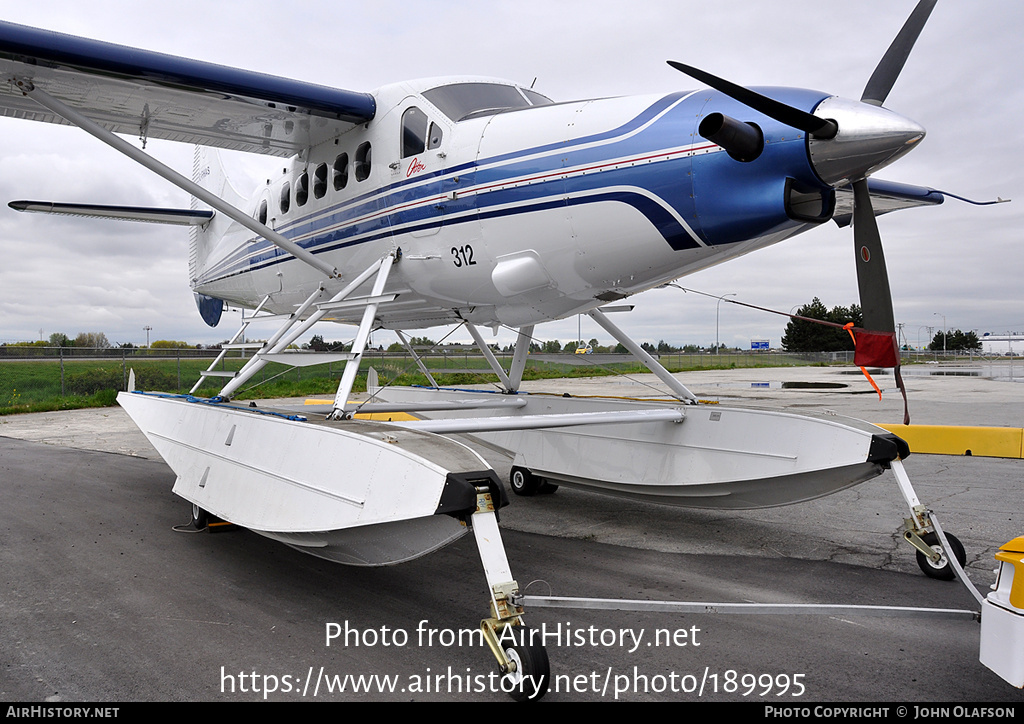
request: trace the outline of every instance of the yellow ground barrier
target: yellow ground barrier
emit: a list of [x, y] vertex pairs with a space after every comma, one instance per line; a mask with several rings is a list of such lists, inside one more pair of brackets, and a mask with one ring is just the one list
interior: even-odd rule
[[895, 434], [906, 441], [910, 447], [912, 453], [977, 456], [1021, 459], [1024, 455], [1024, 428], [965, 426], [878, 424], [882, 428]]

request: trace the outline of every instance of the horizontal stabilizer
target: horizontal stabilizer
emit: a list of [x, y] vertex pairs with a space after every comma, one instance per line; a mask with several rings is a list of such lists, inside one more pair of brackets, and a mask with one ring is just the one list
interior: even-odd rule
[[102, 218], [151, 223], [193, 226], [198, 226], [208, 223], [216, 213], [211, 210], [201, 210], [86, 204], [20, 200], [10, 202], [8, 206], [18, 211], [23, 211], [94, 218]]

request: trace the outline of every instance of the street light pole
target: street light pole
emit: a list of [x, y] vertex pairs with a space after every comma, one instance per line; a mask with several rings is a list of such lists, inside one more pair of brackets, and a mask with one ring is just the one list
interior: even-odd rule
[[736, 292], [717, 297], [718, 301], [716, 304], [716, 345], [715, 352], [718, 356], [720, 347], [719, 334], [720, 304], [725, 297], [733, 296], [737, 296]]

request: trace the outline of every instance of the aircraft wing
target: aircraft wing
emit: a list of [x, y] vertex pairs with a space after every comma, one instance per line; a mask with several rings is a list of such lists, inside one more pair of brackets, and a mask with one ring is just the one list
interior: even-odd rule
[[162, 139], [287, 157], [372, 119], [376, 110], [374, 96], [224, 66], [72, 36], [0, 21], [0, 115], [54, 123], [66, 123], [17, 89], [14, 81], [27, 81], [113, 131], [138, 137]]
[[[871, 197], [871, 203], [875, 216], [906, 208], [927, 205], [937, 205], [943, 203], [945, 198], [942, 192], [929, 188], [869, 178], [868, 187]], [[833, 219], [840, 227], [848, 226], [851, 222], [854, 204], [854, 196], [852, 187], [836, 189], [836, 206]]]

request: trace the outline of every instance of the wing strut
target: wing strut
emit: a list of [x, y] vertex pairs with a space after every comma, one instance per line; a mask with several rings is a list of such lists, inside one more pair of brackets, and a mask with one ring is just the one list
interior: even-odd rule
[[427, 379], [432, 387], [436, 389], [439, 386], [421, 359], [416, 353], [403, 331], [399, 330], [395, 331], [401, 342], [409, 353], [421, 372]]
[[371, 274], [375, 271], [376, 275], [370, 296], [366, 300], [366, 304], [360, 325], [351, 346], [352, 358], [346, 364], [336, 395], [331, 419], [351, 419], [351, 411], [354, 406], [348, 401], [369, 337], [376, 319], [376, 314], [391, 268], [396, 259], [395, 254], [388, 254], [368, 270]]
[[619, 328], [608, 319], [600, 309], [594, 309], [586, 313], [626, 348], [666, 385], [678, 399], [694, 405], [697, 401], [696, 396], [667, 371], [660, 363], [638, 345]]
[[44, 107], [107, 144], [256, 234], [265, 238], [276, 246], [331, 278], [340, 276], [336, 268], [324, 262], [312, 254], [242, 211], [163, 164], [116, 135], [27, 81], [17, 80], [16, 85], [29, 97]]
[[[393, 257], [389, 255], [372, 264], [326, 303], [316, 305], [318, 309], [296, 328], [292, 329], [302, 318], [324, 292], [323, 286], [319, 286], [288, 318], [285, 323], [242, 368], [235, 376], [219, 393], [219, 397], [229, 399], [241, 385], [258, 372], [268, 361], [269, 356], [282, 352], [293, 342], [329, 313], [331, 304], [340, 302], [346, 299], [361, 285], [375, 274], [379, 274], [381, 267], [385, 264], [389, 270]], [[374, 314], [377, 305], [373, 303]]]
[[484, 340], [478, 329], [471, 323], [465, 321], [465, 326], [473, 338], [478, 348], [484, 356], [493, 370], [507, 390], [513, 390], [512, 383], [507, 375]]

